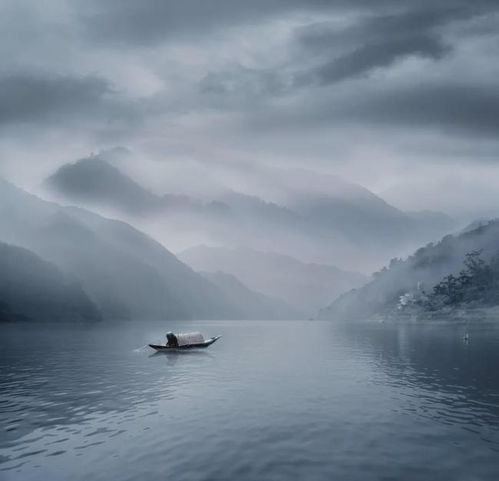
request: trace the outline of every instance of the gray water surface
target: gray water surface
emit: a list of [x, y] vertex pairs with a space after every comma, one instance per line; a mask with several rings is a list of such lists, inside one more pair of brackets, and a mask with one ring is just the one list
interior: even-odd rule
[[[150, 322], [80, 326], [0, 325], [0, 480], [119, 480], [164, 479], [180, 481], [289, 480], [499, 480], [499, 327], [480, 325], [465, 328], [470, 334], [469, 342], [463, 340], [464, 328], [447, 324], [429, 325], [401, 325], [370, 323], [347, 326], [324, 322], [211, 322], [181, 323]], [[223, 338], [205, 351], [152, 355], [145, 343], [162, 341], [167, 330], [198, 330], [209, 336], [222, 334]]]

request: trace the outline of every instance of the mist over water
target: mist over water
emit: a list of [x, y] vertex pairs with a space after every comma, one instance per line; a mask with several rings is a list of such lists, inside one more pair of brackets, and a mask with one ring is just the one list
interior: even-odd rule
[[[188, 323], [140, 322], [69, 326], [15, 325], [0, 325], [1, 352], [0, 361], [1, 405], [0, 478], [7, 480], [107, 480], [166, 479], [187, 480], [394, 479], [417, 480], [440, 479], [495, 480], [499, 467], [499, 373], [491, 367], [499, 363], [499, 331], [486, 325], [399, 325], [374, 323], [342, 324], [323, 322], [253, 322], [209, 321]], [[153, 355], [145, 343], [161, 341], [167, 329], [181, 330], [200, 329], [206, 336], [223, 335], [222, 339], [205, 351]], [[463, 332], [469, 332], [469, 341], [463, 341]]]

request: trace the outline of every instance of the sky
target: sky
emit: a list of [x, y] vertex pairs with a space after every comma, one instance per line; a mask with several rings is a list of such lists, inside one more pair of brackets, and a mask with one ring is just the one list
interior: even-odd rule
[[70, 0], [3, 0], [0, 4], [0, 174], [23, 186], [35, 186], [58, 165], [121, 145], [132, 152], [136, 172], [149, 177], [153, 187], [160, 190], [157, 171], [186, 183], [232, 179], [231, 172], [265, 181], [269, 169], [286, 169], [300, 178], [300, 168], [337, 176], [362, 184], [399, 208], [410, 210], [432, 209], [463, 217], [499, 216], [499, 88], [499, 3], [495, 0], [352, 0], [210, 0]]

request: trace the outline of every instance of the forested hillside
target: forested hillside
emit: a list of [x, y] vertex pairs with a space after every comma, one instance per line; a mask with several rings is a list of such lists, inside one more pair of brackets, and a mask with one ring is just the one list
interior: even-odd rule
[[356, 319], [389, 314], [401, 315], [406, 313], [425, 316], [439, 315], [458, 309], [464, 310], [499, 305], [499, 220], [494, 220], [471, 229], [466, 229], [459, 235], [448, 235], [436, 244], [431, 243], [417, 251], [406, 260], [392, 259], [389, 266], [374, 274], [372, 280], [362, 288], [351, 291], [341, 296], [329, 306], [319, 313], [319, 319]]

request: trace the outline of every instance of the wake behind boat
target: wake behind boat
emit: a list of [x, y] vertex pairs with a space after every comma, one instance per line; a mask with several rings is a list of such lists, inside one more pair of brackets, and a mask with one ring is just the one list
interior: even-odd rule
[[157, 351], [184, 350], [202, 348], [206, 348], [218, 340], [222, 336], [216, 336], [206, 340], [200, 332], [192, 332], [175, 334], [171, 332], [166, 334], [167, 341], [166, 344], [149, 344], [149, 346]]

